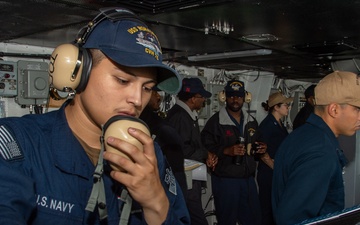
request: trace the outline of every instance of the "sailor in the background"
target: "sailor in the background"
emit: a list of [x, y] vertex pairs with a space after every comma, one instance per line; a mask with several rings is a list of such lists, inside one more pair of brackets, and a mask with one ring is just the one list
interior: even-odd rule
[[274, 217], [277, 225], [294, 224], [300, 223], [304, 220], [344, 209], [345, 201], [344, 183], [342, 171], [347, 162], [342, 150], [341, 150], [337, 139], [340, 135], [353, 136], [360, 127], [360, 79], [358, 75], [350, 72], [336, 71], [322, 78], [315, 88], [315, 104], [314, 111], [307, 120], [305, 124], [296, 129], [285, 138], [275, 154], [272, 193], [272, 202]]
[[[230, 80], [225, 87], [226, 105], [223, 107], [208, 120], [201, 133], [202, 142], [205, 147], [213, 157], [214, 163], [208, 161], [207, 165], [211, 167], [211, 180], [215, 206], [216, 217], [219, 225], [234, 225], [237, 223], [244, 225], [258, 225], [261, 221], [261, 217], [260, 206], [255, 178], [256, 164], [254, 155], [249, 155], [245, 146], [253, 144], [252, 136], [257, 127], [257, 122], [248, 113], [244, 113], [242, 109], [245, 97], [245, 91], [244, 82], [237, 80]], [[261, 143], [256, 151], [263, 154], [266, 150], [266, 145]], [[239, 138], [245, 140], [245, 143], [240, 143]]]

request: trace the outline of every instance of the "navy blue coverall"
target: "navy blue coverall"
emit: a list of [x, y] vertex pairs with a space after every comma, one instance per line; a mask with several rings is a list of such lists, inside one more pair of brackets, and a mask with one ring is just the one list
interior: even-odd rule
[[[288, 134], [288, 132], [285, 126], [278, 123], [273, 115], [269, 113], [260, 124], [257, 130], [257, 140], [263, 142], [267, 144], [267, 152], [272, 159], [274, 159], [277, 150], [282, 141], [285, 139]], [[261, 160], [259, 160], [257, 178], [259, 189], [259, 197], [261, 206], [262, 216], [262, 225], [273, 225], [275, 224], [272, 213], [271, 196], [273, 169], [268, 166]]]
[[[123, 202], [119, 197], [123, 186], [111, 178], [109, 174], [110, 170], [109, 164], [104, 166], [104, 178], [108, 218], [100, 222], [97, 211], [89, 212], [85, 210], [93, 185], [93, 175], [95, 167], [70, 129], [65, 119], [64, 106], [59, 110], [39, 115], [27, 115], [20, 118], [6, 118], [0, 120], [0, 224], [25, 225], [63, 224], [76, 225], [90, 224], [94, 225], [101, 224], [118, 225]], [[168, 165], [164, 163], [164, 159], [160, 149], [156, 144], [156, 153], [158, 160], [158, 166], [162, 183], [170, 203], [170, 207], [165, 224], [171, 225], [176, 224], [189, 224], [189, 216], [182, 193]], [[129, 224], [145, 224], [141, 210], [136, 210], [139, 205], [134, 201], [133, 206], [134, 211], [130, 216]]]
[[305, 124], [290, 133], [280, 146], [275, 157], [272, 192], [272, 201], [274, 217], [277, 225], [295, 224], [307, 219], [323, 215], [344, 209], [344, 187], [342, 171], [347, 161], [339, 145], [337, 138], [326, 123], [318, 116], [312, 113]]

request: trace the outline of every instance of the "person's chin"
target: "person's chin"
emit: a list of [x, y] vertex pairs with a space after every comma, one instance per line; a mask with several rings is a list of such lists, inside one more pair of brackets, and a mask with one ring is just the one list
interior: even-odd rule
[[231, 111], [237, 112], [241, 110], [241, 106], [239, 105], [232, 105], [231, 109], [233, 110]]

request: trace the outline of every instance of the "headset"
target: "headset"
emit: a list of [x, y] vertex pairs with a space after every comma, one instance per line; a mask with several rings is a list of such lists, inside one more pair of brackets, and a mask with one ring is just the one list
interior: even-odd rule
[[80, 29], [76, 38], [75, 43], [71, 43], [63, 44], [55, 48], [51, 56], [49, 65], [50, 87], [50, 96], [57, 100], [64, 98], [64, 95], [59, 95], [58, 91], [62, 92], [77, 93], [83, 91], [86, 87], [89, 77], [92, 65], [92, 59], [89, 50], [81, 47], [86, 43], [87, 39], [96, 26], [104, 20], [108, 19], [112, 21], [127, 20], [138, 22], [147, 27], [144, 21], [138, 17], [135, 13], [127, 9], [110, 7], [111, 8], [101, 8], [99, 14], [84, 27]]
[[[218, 92], [218, 101], [222, 103], [224, 103], [226, 101], [226, 97], [225, 90], [221, 90], [223, 91]], [[244, 102], [246, 103], [250, 103], [252, 99], [252, 94], [250, 92], [246, 91], [245, 90]]]
[[[248, 111], [248, 115], [245, 127], [244, 128], [245, 132], [244, 137], [246, 141], [247, 145], [246, 146], [246, 153], [250, 156], [255, 154], [257, 150], [257, 144], [255, 144], [254, 135], [258, 126], [258, 123], [255, 117], [250, 114]], [[250, 112], [250, 103], [252, 100], [252, 95], [249, 91], [245, 91], [244, 102], [248, 104], [248, 108]], [[226, 95], [225, 90], [223, 90], [218, 93], [218, 101], [224, 103], [226, 100]], [[252, 119], [250, 122], [250, 118]]]

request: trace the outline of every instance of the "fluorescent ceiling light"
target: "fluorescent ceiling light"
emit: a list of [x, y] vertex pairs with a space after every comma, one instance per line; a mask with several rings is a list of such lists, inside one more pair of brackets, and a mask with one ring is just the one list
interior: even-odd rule
[[257, 49], [253, 50], [249, 50], [232, 52], [228, 52], [212, 54], [198, 55], [193, 56], [189, 56], [188, 59], [190, 61], [204, 61], [209, 60], [224, 59], [231, 58], [246, 57], [253, 56], [268, 55], [272, 53], [272, 50], [266, 49]]

